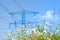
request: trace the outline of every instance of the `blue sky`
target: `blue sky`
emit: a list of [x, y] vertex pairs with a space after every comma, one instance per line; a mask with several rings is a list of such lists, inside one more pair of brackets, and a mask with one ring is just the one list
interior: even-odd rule
[[[46, 19], [48, 22], [50, 22], [50, 23], [58, 24], [60, 22], [59, 20], [60, 20], [60, 0], [16, 0], [19, 3], [19, 5], [16, 4], [15, 0], [0, 0], [0, 3], [5, 6], [10, 12], [9, 12], [0, 5], [0, 17], [2, 17], [2, 18], [0, 18], [0, 32], [2, 32], [2, 31], [8, 31], [9, 30], [9, 24], [10, 22], [13, 22], [12, 18], [11, 18], [11, 16], [9, 15], [10, 12], [14, 13], [13, 12], [17, 12], [17, 11], [20, 11], [24, 9], [28, 11], [36, 11], [36, 12], [39, 12], [39, 14], [37, 14], [36, 16], [33, 16], [32, 14], [29, 15], [30, 14], [26, 15], [26, 19], [27, 21], [38, 21], [40, 23], [43, 24], [44, 19]], [[17, 16], [21, 18], [20, 16]], [[32, 20], [30, 20], [31, 18]], [[20, 6], [19, 5], [20, 5]], [[14, 27], [13, 27], [14, 28]]]

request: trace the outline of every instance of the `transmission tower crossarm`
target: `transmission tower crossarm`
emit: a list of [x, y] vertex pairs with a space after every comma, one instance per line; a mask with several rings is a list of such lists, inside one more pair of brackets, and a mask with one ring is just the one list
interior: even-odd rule
[[23, 10], [21, 11], [16, 12], [12, 13], [8, 13], [12, 15], [17, 14], [23, 14], [21, 13], [30, 14], [38, 14], [40, 12], [35, 12]]

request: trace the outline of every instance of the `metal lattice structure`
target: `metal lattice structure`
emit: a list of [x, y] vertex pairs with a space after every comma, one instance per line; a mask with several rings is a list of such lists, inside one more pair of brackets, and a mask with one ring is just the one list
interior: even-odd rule
[[[21, 11], [18, 13], [8, 13], [14, 18], [15, 18], [14, 15], [15, 15], [19, 16], [17, 14], [21, 15], [19, 14], [21, 14], [22, 17], [20, 21], [19, 19], [20, 22], [16, 22], [18, 21], [14, 20], [14, 24], [12, 21], [9, 25], [15, 25], [15, 27], [18, 27], [16, 25], [19, 24], [26, 25], [26, 21], [28, 20], [25, 20], [26, 16], [26, 14], [33, 14], [34, 17], [37, 13], [38, 15], [38, 12], [35, 12], [23, 10]], [[36, 22], [30, 22], [33, 24], [34, 23], [38, 23]]]

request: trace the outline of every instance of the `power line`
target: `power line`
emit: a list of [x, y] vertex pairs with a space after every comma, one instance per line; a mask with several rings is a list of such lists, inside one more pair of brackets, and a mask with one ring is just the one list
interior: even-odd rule
[[[0, 3], [0, 7], [1, 6], [8, 12], [10, 12], [4, 5]], [[10, 22], [4, 18], [0, 17], [0, 19], [5, 20], [3, 21]]]
[[12, 15], [18, 14], [22, 14], [22, 21], [21, 21], [23, 26], [24, 24], [25, 26], [26, 22], [25, 18], [26, 14], [30, 14], [33, 13], [34, 15], [38, 13], [39, 12], [34, 12], [25, 10], [17, 1], [18, 0], [14, 0], [15, 3], [21, 8], [22, 8], [22, 11], [18, 13], [9, 13]]
[[24, 8], [15, 0], [13, 1], [20, 7], [18, 8], [22, 8], [24, 11]]
[[[8, 12], [10, 12], [4, 5], [0, 3], [0, 7], [1, 6]], [[10, 22], [4, 18], [0, 17], [0, 19], [5, 20], [3, 21]], [[9, 27], [9, 29], [10, 29], [10, 28]]]
[[[0, 4], [6, 11], [10, 13], [10, 12], [4, 5], [0, 3]], [[1, 17], [0, 18], [1, 19], [2, 19], [9, 22], [9, 21]], [[14, 25], [16, 26], [16, 19]], [[10, 24], [9, 25], [9, 29], [11, 29]], [[16, 17], [15, 16], [15, 18], [16, 18]], [[17, 19], [18, 19], [18, 18], [17, 17]]]
[[0, 19], [5, 20], [3, 21], [10, 22], [4, 18], [0, 17]]
[[10, 12], [4, 5], [0, 3], [1, 6], [8, 12]]
[[[22, 14], [22, 24], [26, 24], [25, 19], [25, 14], [29, 14], [27, 13], [31, 14], [30, 13], [36, 14], [37, 12], [28, 11], [24, 10], [25, 9], [21, 7], [19, 3], [15, 0], [14, 1], [19, 7], [23, 9], [21, 12], [23, 12], [18, 14]], [[5, 6], [0, 3], [1, 5], [6, 11], [10, 13], [10, 12]], [[16, 13], [12, 13], [11, 12], [12, 16], [15, 16], [13, 14], [17, 14]], [[14, 25], [16, 26], [16, 21], [15, 19]], [[15, 17], [15, 18], [16, 18], [17, 17]]]
[[[8, 12], [10, 12], [1, 2], [0, 5], [1, 6]], [[0, 17], [0, 19], [4, 20], [10, 22], [4, 18]], [[14, 17], [17, 19], [19, 18]]]

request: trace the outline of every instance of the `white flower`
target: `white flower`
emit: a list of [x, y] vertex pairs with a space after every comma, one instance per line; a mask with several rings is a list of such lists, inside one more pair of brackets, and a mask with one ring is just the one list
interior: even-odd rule
[[47, 22], [45, 22], [45, 24], [50, 24]]
[[35, 29], [32, 29], [32, 32], [35, 33], [36, 33]]
[[11, 39], [14, 40], [14, 38]]
[[20, 33], [20, 31], [21, 30], [17, 29], [17, 32]]
[[29, 21], [28, 24], [29, 27], [31, 25]]
[[49, 38], [47, 38], [47, 40], [52, 40]]
[[40, 31], [39, 35], [43, 35], [42, 31], [41, 33]]
[[23, 25], [22, 28], [24, 31], [26, 27]]
[[11, 33], [13, 36], [15, 34], [12, 30]]
[[59, 30], [56, 30], [56, 32], [59, 32]]
[[9, 39], [10, 38], [10, 34], [8, 33], [7, 35], [7, 39]]
[[47, 31], [45, 30], [42, 32], [47, 33]]
[[49, 29], [45, 26], [44, 25], [44, 30], [48, 30]]

